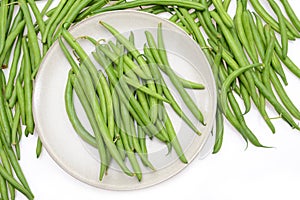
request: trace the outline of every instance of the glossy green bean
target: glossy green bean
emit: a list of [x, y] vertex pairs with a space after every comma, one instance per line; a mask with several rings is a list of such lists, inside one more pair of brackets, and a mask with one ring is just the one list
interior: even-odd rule
[[122, 79], [117, 80], [115, 74], [107, 60], [102, 56], [105, 56], [98, 53], [97, 55], [95, 52], [91, 52], [95, 58], [100, 64], [101, 66], [105, 68], [106, 73], [111, 82], [117, 91], [120, 97], [120, 99], [126, 106], [130, 113], [134, 118], [137, 122], [140, 125], [147, 128], [149, 130], [149, 134], [154, 135], [159, 139], [162, 141], [167, 141], [166, 138], [161, 137], [158, 130], [157, 129], [150, 120], [148, 116], [142, 108], [139, 102], [134, 98], [133, 97], [131, 92], [127, 85]]
[[[257, 14], [263, 18], [276, 32], [280, 33], [280, 29], [279, 25], [270, 15], [264, 8], [260, 3], [258, 0], [250, 0], [251, 3]], [[294, 34], [293, 36], [289, 30], [287, 33], [288, 38], [292, 40], [294, 40], [295, 39]]]
[[56, 6], [54, 11], [53, 9], [53, 15], [52, 13], [50, 19], [45, 28], [45, 32], [43, 36], [42, 37], [42, 42], [45, 43], [46, 43], [48, 32], [49, 34], [50, 29], [55, 21], [57, 17], [58, 17], [61, 12], [61, 11], [65, 5], [65, 3], [68, 1], [66, 0], [61, 0], [58, 5], [57, 8]]
[[45, 23], [44, 21], [41, 13], [35, 2], [35, 0], [27, 0], [28, 3], [33, 13], [39, 27], [39, 32], [40, 30], [41, 35], [43, 35], [45, 30]]
[[[128, 66], [135, 74], [144, 79], [151, 79], [151, 76], [145, 74], [141, 68], [135, 63], [134, 62], [129, 56], [124, 54], [122, 56], [124, 60], [124, 64]], [[101, 45], [97, 46], [96, 51], [99, 49], [101, 49], [105, 55], [109, 57], [111, 61], [118, 65], [120, 60], [118, 58], [121, 53], [119, 49], [117, 49], [116, 45], [114, 45], [111, 43], [109, 43], [110, 47], [112, 48], [115, 53], [112, 52], [107, 49], [103, 48]]]
[[30, 51], [32, 54], [31, 58], [34, 59], [34, 63], [31, 64], [36, 68], [39, 66], [41, 59], [41, 55], [39, 46], [37, 36], [35, 32], [29, 9], [25, 0], [18, 0], [20, 7], [21, 8], [24, 15], [24, 21], [25, 19], [28, 35], [27, 33], [28, 39], [28, 43]]
[[[210, 33], [217, 38], [218, 38], [222, 37], [220, 33], [216, 30], [216, 28], [212, 22], [211, 20], [210, 13], [209, 14], [208, 9], [205, 9], [204, 11], [200, 13], [201, 12], [197, 12], [198, 19], [200, 19], [202, 15], [203, 17], [203, 19], [201, 24], [203, 27], [205, 23], [206, 24]], [[207, 2], [208, 1], [204, 0], [199, 1], [205, 6], [207, 7]]]
[[26, 129], [28, 133], [33, 134], [34, 130], [34, 123], [32, 109], [32, 90], [33, 84], [31, 78], [31, 65], [29, 56], [29, 52], [27, 42], [25, 38], [23, 38], [22, 41], [22, 49], [25, 57], [24, 74], [24, 95], [25, 113], [26, 117], [25, 118]]
[[100, 0], [93, 4], [89, 7], [83, 11], [76, 17], [76, 21], [80, 21], [87, 17], [91, 14], [91, 12], [95, 11], [97, 9], [101, 8], [107, 4], [109, 2], [106, 0]]
[[[53, 22], [49, 28], [47, 35], [46, 34], [47, 38], [44, 40], [47, 41], [48, 47], [50, 47], [54, 41], [53, 38], [53, 36], [55, 32], [58, 28], [58, 27], [61, 22], [66, 16], [70, 10], [76, 2], [76, 0], [70, 0], [66, 1], [61, 10], [58, 10], [58, 15], [55, 17]], [[78, 5], [79, 1], [78, 0], [76, 5]]]
[[91, 106], [95, 114], [94, 115], [100, 131], [101, 135], [97, 136], [99, 139], [102, 135], [105, 144], [109, 151], [112, 156], [116, 161], [121, 168], [127, 175], [132, 176], [132, 173], [127, 167], [124, 163], [114, 143], [113, 144], [113, 139], [110, 134], [107, 126], [104, 121], [103, 116], [101, 113], [101, 109], [99, 105], [95, 90], [93, 88], [93, 83], [92, 78], [86, 66], [82, 65], [81, 67], [80, 74], [81, 77], [84, 81], [87, 88], [89, 88], [89, 89], [85, 91], [88, 99], [89, 99]]
[[29, 191], [23, 186], [19, 183], [4, 169], [2, 165], [0, 165], [0, 173], [2, 177], [6, 180], [18, 190], [26, 196], [29, 200], [33, 200], [34, 198], [33, 194]]
[[1, 196], [3, 199], [4, 200], [9, 200], [8, 191], [8, 190], [7, 186], [6, 181], [2, 175], [0, 175], [0, 186]]
[[[12, 177], [13, 175], [13, 174], [11, 166], [8, 158], [6, 154], [6, 153], [2, 147], [0, 147], [0, 152], [1, 162], [8, 174], [9, 173]], [[8, 189], [10, 194], [10, 198], [14, 199], [15, 197], [15, 189], [11, 184], [7, 184]]]
[[21, 113], [19, 104], [16, 104], [15, 109], [15, 113], [13, 118], [12, 129], [12, 134], [11, 138], [12, 137], [11, 141], [12, 145], [16, 145], [18, 141], [18, 136], [17, 134], [20, 123], [20, 121]]
[[177, 77], [175, 73], [170, 66], [167, 56], [164, 43], [163, 41], [162, 28], [160, 23], [158, 27], [157, 37], [157, 41], [158, 51], [161, 59], [164, 65], [164, 69], [165, 69], [168, 76], [173, 84], [176, 88], [180, 95], [182, 99], [193, 114], [204, 126], [205, 124], [203, 115], [197, 106], [189, 95], [183, 87], [181, 83], [177, 81]]
[[300, 130], [300, 128], [298, 125], [284, 108], [272, 94], [263, 84], [263, 83], [260, 82], [256, 76], [253, 76], [255, 83], [255, 84], [259, 90], [265, 97], [273, 106], [276, 111], [282, 116], [285, 121], [289, 123], [291, 127], [295, 128], [298, 130]]
[[250, 69], [261, 66], [261, 65], [259, 62], [258, 64], [254, 64], [243, 67], [240, 68], [236, 70], [227, 77], [224, 81], [221, 88], [220, 101], [221, 101], [222, 109], [225, 110], [227, 109], [227, 93], [232, 82], [241, 74]]
[[13, 32], [9, 34], [5, 41], [5, 45], [2, 52], [0, 56], [0, 60], [1, 66], [5, 58], [6, 54], [9, 49], [13, 44], [15, 40], [19, 34], [20, 33], [22, 32], [25, 25], [25, 22], [23, 21], [19, 23]]
[[[3, 51], [5, 45], [6, 31], [7, 18], [8, 10], [8, 0], [2, 0], [0, 6], [0, 11], [1, 9], [0, 16], [0, 52], [2, 55]], [[2, 65], [2, 61], [0, 64]]]
[[1, 73], [0, 84], [0, 90], [1, 88], [0, 97], [0, 115], [1, 123], [0, 123], [3, 130], [3, 134], [5, 135], [5, 138], [8, 144], [9, 143], [11, 142], [11, 129], [10, 124], [8, 118], [8, 116], [5, 109], [5, 98], [3, 93], [3, 89], [5, 86], [5, 80], [2, 80], [5, 78], [2, 75], [3, 72], [1, 68], [0, 73]]
[[252, 30], [250, 24], [250, 20], [247, 11], [243, 11], [242, 16], [242, 25], [244, 30], [248, 30], [244, 32], [246, 33], [245, 34], [249, 44], [249, 48], [252, 53], [252, 56], [255, 56], [252, 59], [253, 62], [255, 63], [259, 62], [257, 50], [256, 49], [254, 40]]
[[116, 4], [102, 8], [99, 9], [92, 12], [91, 13], [91, 14], [95, 14], [108, 11], [125, 9], [138, 7], [142, 6], [155, 5], [174, 6], [183, 7], [189, 9], [195, 9], [201, 11], [205, 9], [205, 6], [197, 2], [190, 1], [184, 0], [180, 1], [174, 0], [162, 0], [164, 1], [156, 0], [146, 0], [148, 1], [141, 0], [137, 0], [135, 1], [127, 2], [119, 4]]
[[146, 94], [151, 96], [159, 100], [161, 100], [167, 103], [170, 103], [170, 101], [164, 97], [159, 94], [154, 92], [148, 88], [133, 80], [129, 78], [124, 76], [123, 78], [125, 81], [127, 83], [137, 89], [145, 93]]
[[43, 145], [42, 144], [40, 137], [37, 138], [36, 151], [36, 157], [39, 158], [41, 154]]
[[300, 21], [297, 16], [293, 9], [289, 3], [288, 0], [280, 0], [280, 1], [284, 7], [287, 14], [292, 23], [299, 32], [300, 30]]
[[170, 102], [170, 104], [173, 109], [188, 125], [193, 131], [199, 135], [201, 135], [200, 131], [195, 127], [195, 126], [185, 114], [175, 100], [173, 96], [166, 85], [166, 84], [163, 78], [162, 79], [162, 75], [159, 70], [157, 64], [154, 59], [149, 48], [144, 48], [144, 52], [146, 56], [149, 63], [150, 67], [156, 75], [153, 77], [159, 77], [159, 81], [158, 84], [162, 86], [163, 92], [165, 96]]
[[287, 55], [288, 49], [288, 40], [287, 33], [286, 22], [285, 24], [283, 13], [282, 13], [280, 8], [279, 7], [276, 3], [276, 2], [272, 0], [268, 0], [269, 3], [276, 14], [278, 18], [278, 21], [280, 30], [282, 53], [283, 58], [285, 59]]
[[233, 21], [228, 13], [227, 13], [222, 4], [222, 1], [220, 0], [212, 0], [212, 2], [215, 7], [217, 11], [220, 15], [224, 22], [228, 28], [232, 28], [234, 26]]
[[48, 12], [50, 11], [48, 10], [51, 6], [54, 0], [47, 0], [47, 1], [42, 10], [41, 11], [41, 16], [44, 17], [42, 16], [46, 15], [47, 11]]
[[284, 56], [282, 54], [281, 48], [279, 43], [276, 39], [275, 41], [275, 49], [276, 53], [280, 59], [284, 64], [295, 76], [300, 77], [300, 70], [298, 66], [289, 58], [289, 57], [288, 55], [285, 59]]
[[[91, 135], [84, 127], [80, 121], [76, 113], [73, 102], [73, 93], [72, 80], [68, 80], [66, 87], [65, 96], [65, 100], [66, 110], [71, 123], [73, 127], [76, 132], [84, 141], [93, 146], [96, 148], [98, 147], [97, 143], [94, 136]], [[95, 119], [90, 117], [92, 116], [87, 114], [90, 118], [89, 119], [94, 131], [98, 131], [98, 129], [95, 124], [97, 123], [93, 121]], [[91, 113], [92, 112], [90, 107], [88, 104], [82, 104], [85, 109], [86, 114], [87, 113]], [[107, 164], [105, 162], [106, 158], [104, 153], [100, 154], [101, 161], [105, 164]], [[78, 93], [81, 91], [78, 85], [77, 91]], [[83, 103], [87, 102], [83, 101], [83, 97], [81, 97]], [[103, 146], [103, 142], [99, 141], [102, 145]], [[102, 149], [103, 147], [101, 147], [101, 153], [102, 153]]]
[[58, 28], [53, 36], [53, 41], [56, 41], [59, 36], [60, 36], [61, 32], [61, 25], [65, 26], [63, 27], [67, 29], [72, 25], [72, 24], [78, 15], [92, 0], [85, 0], [83, 1], [75, 1], [73, 5], [68, 12], [60, 22], [60, 24]]
[[136, 47], [131, 44], [130, 41], [121, 34], [114, 28], [108, 24], [102, 21], [98, 22], [109, 31], [120, 43], [124, 45], [124, 46], [130, 53], [135, 59], [142, 69], [146, 75], [147, 77], [151, 77], [151, 72], [150, 72], [146, 62], [142, 56], [139, 55], [141, 55], [139, 51], [136, 48]]
[[5, 93], [6, 100], [9, 100], [10, 96], [11, 97], [14, 85], [13, 86], [17, 72], [18, 64], [20, 59], [21, 49], [22, 39], [19, 34], [17, 41], [16, 46], [14, 49], [13, 59], [12, 61], [11, 68], [9, 74], [7, 83]]
[[[94, 133], [94, 139], [96, 146], [98, 152], [101, 160], [99, 176], [99, 180], [101, 181], [102, 180], [104, 175], [107, 170], [109, 162], [108, 155], [106, 151], [104, 143], [105, 143], [105, 140], [101, 133], [101, 130], [99, 125], [96, 119], [96, 116], [99, 115], [101, 116], [101, 113], [97, 113], [96, 115], [92, 109], [92, 106], [87, 99], [89, 97], [85, 95], [86, 91], [83, 91], [82, 85], [80, 85], [80, 81], [78, 81], [78, 79], [82, 79], [81, 73], [76, 76], [72, 76], [69, 73], [70, 83], [67, 83], [66, 91], [65, 95], [67, 95], [66, 102], [68, 104], [72, 104], [72, 86], [73, 86], [74, 89], [83, 107], [88, 118]], [[80, 128], [81, 128], [79, 124], [73, 124], [75, 128], [79, 128], [79, 129], [74, 129], [79, 131], [81, 132], [77, 132], [80, 136], [86, 138], [83, 140], [88, 141], [93, 139], [89, 137], [90, 134]], [[71, 112], [68, 114], [72, 114], [73, 105], [69, 105], [68, 108], [69, 106]], [[73, 117], [76, 115], [70, 115], [69, 116]], [[69, 84], [73, 84], [71, 85], [67, 85]]]
[[170, 141], [171, 144], [178, 156], [181, 161], [181, 162], [185, 163], [189, 163], [188, 162], [185, 156], [182, 148], [179, 141], [173, 126], [172, 123], [171, 119], [170, 119], [168, 114], [165, 109], [163, 109], [164, 111], [165, 124], [166, 130], [168, 134]]
[[112, 99], [109, 86], [106, 79], [104, 75], [100, 70], [99, 72], [99, 78], [100, 84], [102, 88], [104, 95], [106, 105], [107, 113], [107, 124], [109, 132], [112, 138], [114, 138], [114, 129], [115, 124], [114, 119], [113, 108]]
[[277, 76], [273, 70], [270, 70], [270, 79], [278, 95], [281, 100], [281, 101], [286, 108], [295, 118], [299, 120], [300, 118], [300, 114], [299, 110], [294, 104], [287, 94], [285, 90], [281, 84], [281, 83]]
[[222, 112], [218, 107], [216, 114], [216, 126], [214, 128], [216, 129], [215, 133], [216, 133], [214, 146], [213, 148], [213, 152], [211, 153], [215, 154], [219, 152], [222, 146], [224, 133], [224, 121]]
[[138, 162], [133, 151], [132, 150], [129, 145], [128, 138], [126, 134], [127, 133], [124, 133], [122, 129], [120, 129], [120, 133], [124, 147], [126, 151], [126, 154], [131, 164], [134, 171], [134, 175], [136, 176], [139, 181], [141, 181], [142, 177], [142, 173]]

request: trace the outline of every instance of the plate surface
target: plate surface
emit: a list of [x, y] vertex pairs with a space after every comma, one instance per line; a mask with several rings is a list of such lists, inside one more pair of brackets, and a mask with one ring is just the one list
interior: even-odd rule
[[[154, 173], [146, 168], [142, 167], [143, 175], [143, 180], [139, 183], [135, 177], [128, 177], [121, 172], [116, 163], [112, 162], [111, 167], [101, 183], [98, 179], [99, 169], [99, 160], [97, 151], [81, 140], [76, 134], [69, 120], [65, 109], [64, 94], [67, 77], [70, 66], [59, 46], [56, 42], [48, 52], [41, 65], [35, 81], [33, 101], [33, 107], [36, 129], [41, 139], [44, 146], [50, 155], [57, 163], [61, 167], [68, 173], [74, 177], [86, 183], [100, 188], [118, 190], [129, 190], [147, 187], [161, 182], [171, 177], [179, 172], [187, 166], [178, 159], [174, 150], [168, 153], [167, 146], [155, 140], [147, 140], [149, 155], [149, 159], [157, 169]], [[181, 76], [189, 80], [205, 84], [206, 89], [200, 91], [188, 90], [189, 93], [196, 102], [205, 117], [206, 126], [199, 124], [189, 112], [166, 77], [166, 81], [179, 104], [202, 133], [201, 137], [197, 135], [168, 107], [167, 107], [185, 154], [190, 163], [201, 151], [207, 140], [211, 136], [211, 132], [214, 122], [216, 103], [215, 83], [209, 66], [204, 55], [198, 45], [184, 32], [174, 24], [157, 16], [145, 13], [134, 11], [115, 11], [101, 14], [90, 18], [75, 25], [70, 31], [75, 38], [81, 36], [88, 35], [98, 39], [112, 39], [111, 34], [98, 23], [100, 20], [108, 23], [125, 35], [132, 31], [135, 33], [135, 40], [137, 48], [142, 49], [143, 45], [146, 41], [144, 34], [145, 29], [151, 32], [156, 36], [156, 29], [159, 22], [162, 23], [165, 44], [171, 66]], [[74, 101], [77, 112], [84, 125], [90, 130], [87, 120], [78, 100], [75, 95]], [[93, 51], [94, 47], [86, 41], [80, 40], [80, 42], [87, 52]], [[125, 160], [129, 167], [129, 162]]]

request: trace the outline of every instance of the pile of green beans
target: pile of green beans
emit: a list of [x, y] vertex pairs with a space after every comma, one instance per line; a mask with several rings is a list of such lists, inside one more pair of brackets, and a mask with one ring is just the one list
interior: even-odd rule
[[[203, 85], [180, 78], [173, 70], [169, 63], [162, 35], [162, 24], [157, 25], [157, 42], [149, 31], [145, 31], [147, 40], [142, 53], [135, 47], [134, 36], [132, 31], [128, 39], [107, 23], [99, 22], [116, 38], [117, 42], [108, 41], [100, 44], [94, 39], [88, 36], [80, 37], [90, 41], [96, 49], [92, 54], [105, 73], [92, 63], [88, 55], [72, 35], [63, 27], [62, 36], [70, 47], [75, 50], [79, 64], [74, 60], [63, 41], [59, 39], [60, 46], [69, 62], [71, 67], [65, 92], [65, 103], [69, 119], [78, 135], [86, 142], [98, 149], [101, 162], [100, 167], [99, 180], [102, 180], [112, 157], [116, 161], [125, 174], [131, 176], [135, 175], [140, 182], [142, 178], [141, 168], [136, 156], [140, 157], [143, 164], [153, 170], [156, 170], [148, 159], [146, 137], [155, 138], [166, 144], [169, 149], [174, 148], [180, 160], [184, 163], [188, 162], [184, 154], [170, 118], [164, 104], [169, 104], [174, 110], [197, 134], [201, 134], [178, 105], [168, 88], [161, 71], [165, 72], [189, 109], [200, 123], [205, 124], [204, 116], [186, 91], [186, 87], [194, 89], [204, 89]], [[74, 89], [89, 120], [93, 133], [89, 133], [79, 120], [74, 107], [73, 99], [72, 99]], [[132, 173], [123, 162], [127, 156], [134, 172]]]
[[[249, 142], [258, 147], [267, 147], [261, 144], [256, 136], [248, 126], [244, 116], [252, 109], [252, 102], [253, 103], [272, 133], [276, 132], [272, 119], [267, 111], [266, 106], [268, 103], [278, 114], [278, 116], [288, 123], [294, 129], [300, 129], [298, 123], [294, 120], [299, 120], [299, 111], [287, 94], [284, 87], [288, 82], [285, 74], [285, 70], [292, 72], [295, 76], [299, 77], [300, 70], [292, 60], [288, 57], [288, 46], [289, 40], [294, 40], [300, 37], [299, 27], [300, 22], [287, 0], [280, 1], [285, 10], [281, 10], [278, 2], [271, 0], [266, 1], [273, 11], [276, 18], [273, 18], [265, 9], [261, 2], [256, 0], [236, 0], [236, 11], [232, 19], [227, 11], [231, 3], [230, 0], [226, 1], [216, 0], [211, 1], [203, 0], [191, 2], [196, 3], [200, 3], [206, 9], [191, 9], [187, 7], [161, 4], [155, 4], [145, 7], [140, 7], [146, 4], [138, 0], [130, 2], [124, 2], [120, 3], [96, 10], [92, 13], [101, 13], [101, 11], [133, 8], [134, 7], [142, 11], [157, 14], [168, 13], [170, 16], [169, 20], [175, 23], [188, 33], [199, 44], [206, 56], [212, 68], [217, 85], [218, 91], [218, 109], [216, 117], [216, 138], [213, 153], [219, 152], [221, 148], [224, 134], [224, 121], [223, 116], [238, 131], [245, 140], [247, 144]], [[238, 101], [238, 98], [243, 101]]]

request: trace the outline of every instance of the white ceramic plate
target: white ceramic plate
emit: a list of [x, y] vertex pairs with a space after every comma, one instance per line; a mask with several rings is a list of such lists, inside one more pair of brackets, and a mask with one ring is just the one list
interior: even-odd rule
[[[135, 177], [128, 177], [122, 173], [116, 163], [112, 162], [110, 169], [101, 183], [98, 179], [99, 167], [99, 160], [97, 151], [84, 142], [77, 136], [70, 123], [65, 109], [64, 94], [67, 77], [70, 66], [65, 58], [57, 42], [55, 43], [48, 52], [43, 61], [37, 76], [34, 91], [33, 105], [36, 128], [45, 148], [51, 156], [67, 173], [84, 182], [97, 187], [116, 190], [127, 190], [143, 188], [159, 183], [173, 176], [186, 167], [187, 165], [180, 162], [174, 150], [168, 154], [166, 146], [156, 140], [147, 140], [149, 154], [149, 158], [157, 170], [153, 172], [142, 166], [143, 173], [143, 179], [139, 183]], [[216, 97], [214, 80], [209, 66], [204, 55], [198, 45], [186, 34], [182, 30], [172, 23], [159, 17], [150, 14], [134, 11], [115, 11], [101, 14], [90, 18], [77, 24], [70, 31], [75, 38], [80, 36], [87, 35], [91, 36], [97, 39], [110, 39], [113, 37], [98, 22], [101, 20], [110, 24], [122, 33], [127, 34], [131, 31], [134, 31], [136, 46], [141, 49], [146, 41], [144, 34], [145, 29], [151, 32], [156, 36], [156, 29], [159, 22], [163, 23], [165, 45], [167, 50], [171, 66], [181, 76], [187, 79], [202, 83], [206, 86], [206, 89], [201, 91], [188, 91], [197, 104], [204, 115], [207, 125], [203, 126], [197, 122], [189, 112], [176, 93], [173, 86], [171, 89], [180, 105], [190, 118], [197, 126], [202, 133], [202, 136], [197, 136], [169, 107], [167, 108], [172, 120], [185, 154], [190, 163], [202, 149], [210, 135], [213, 126], [216, 107]], [[90, 129], [87, 120], [77, 98], [74, 96], [75, 106], [79, 116], [89, 131]], [[86, 41], [80, 40], [80, 42], [87, 52], [91, 52], [94, 48], [91, 44]], [[127, 165], [130, 167], [129, 161], [126, 160]], [[166, 77], [167, 84], [169, 82]]]

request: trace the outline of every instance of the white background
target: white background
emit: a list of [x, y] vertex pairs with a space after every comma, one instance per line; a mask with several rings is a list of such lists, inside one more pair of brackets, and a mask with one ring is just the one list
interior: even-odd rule
[[[246, 115], [247, 122], [259, 139], [265, 145], [275, 147], [267, 149], [254, 147], [251, 145], [245, 150], [245, 143], [238, 133], [227, 123], [225, 125], [225, 132], [223, 146], [219, 154], [208, 156], [204, 159], [197, 158], [186, 168], [180, 173], [174, 177], [158, 185], [145, 189], [140, 190], [123, 192], [117, 191], [109, 191], [92, 187], [76, 180], [61, 169], [50, 157], [44, 149], [40, 158], [36, 159], [35, 155], [36, 135], [28, 138], [23, 138], [21, 145], [22, 154], [21, 157], [21, 164], [33, 192], [36, 200], [68, 200], [85, 199], [89, 200], [108, 199], [112, 200], [115, 199], [129, 200], [141, 199], [145, 200], [162, 199], [180, 199], [225, 200], [251, 200], [270, 199], [274, 200], [285, 199], [292, 200], [300, 198], [299, 186], [300, 184], [300, 132], [292, 129], [285, 123], [281, 120], [273, 120], [276, 127], [276, 134], [271, 133], [255, 109], [252, 112]], [[300, 108], [299, 92], [300, 80], [291, 74], [286, 69], [289, 85], [286, 89], [291, 98], [298, 108]], [[299, 54], [300, 44], [300, 40], [289, 43], [289, 55], [300, 67], [300, 58]], [[290, 1], [295, 11], [300, 9], [300, 1]], [[21, 194], [17, 194], [17, 199], [25, 199]], [[45, 1], [41, 1], [37, 3], [41, 8]], [[271, 114], [275, 118], [277, 114]]]

